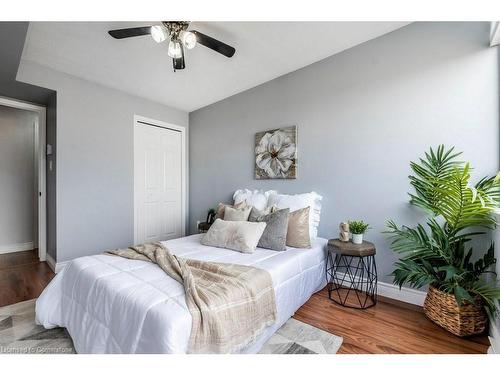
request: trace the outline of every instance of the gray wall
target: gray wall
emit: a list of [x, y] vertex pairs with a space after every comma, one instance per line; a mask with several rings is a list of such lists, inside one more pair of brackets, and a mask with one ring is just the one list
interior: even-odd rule
[[37, 114], [0, 105], [0, 247], [33, 242], [35, 230], [34, 226], [35, 186], [34, 141], [34, 123]]
[[80, 256], [99, 253], [105, 250], [129, 245], [133, 243], [133, 116], [136, 114], [188, 127], [188, 113], [101, 86], [25, 61], [21, 61], [17, 78], [21, 81], [43, 86], [57, 91], [57, 174], [56, 178], [57, 198], [57, 261], [61, 262]]
[[[21, 57], [28, 28], [28, 22], [0, 22], [0, 95], [11, 98], [43, 105], [47, 107], [47, 117], [46, 121], [47, 137], [47, 142], [50, 142], [55, 148], [56, 144], [55, 134], [56, 128], [56, 93], [52, 90], [21, 82], [16, 81], [16, 77]], [[47, 251], [55, 260], [56, 250], [56, 214], [55, 209], [56, 205], [55, 184], [55, 163], [52, 171], [47, 173]]]
[[19, 64], [22, 54], [29, 23], [27, 22], [0, 22], [0, 96], [4, 96], [34, 103], [46, 105], [50, 96], [54, 92], [45, 88], [15, 81]]
[[[392, 281], [387, 275], [392, 271], [395, 258], [382, 231], [388, 218], [411, 226], [424, 215], [407, 204], [409, 162], [419, 157], [428, 147], [443, 143], [464, 151], [464, 158], [472, 162], [476, 175], [493, 174], [498, 170], [499, 139], [498, 56], [495, 48], [489, 48], [489, 23], [416, 23], [351, 49], [190, 114], [190, 229], [194, 233], [196, 220], [204, 220], [207, 209], [220, 201], [230, 201], [233, 191], [240, 188], [276, 189], [284, 193], [296, 193], [314, 190], [324, 196], [319, 234], [329, 239], [338, 235], [338, 222], [348, 219], [363, 219], [373, 226], [366, 239], [376, 243], [379, 274], [383, 281]], [[254, 151], [254, 134], [259, 131], [294, 124], [298, 125], [298, 179], [286, 181], [273, 180], [257, 181], [253, 179]]]

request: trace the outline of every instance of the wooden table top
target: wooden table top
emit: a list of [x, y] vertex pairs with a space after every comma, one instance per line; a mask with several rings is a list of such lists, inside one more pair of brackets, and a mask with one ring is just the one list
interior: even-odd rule
[[376, 254], [376, 249], [374, 244], [368, 241], [365, 241], [361, 244], [355, 244], [350, 241], [346, 242], [341, 241], [338, 239], [330, 239], [328, 242], [328, 246], [329, 250], [333, 251], [342, 255], [357, 256], [368, 256]]

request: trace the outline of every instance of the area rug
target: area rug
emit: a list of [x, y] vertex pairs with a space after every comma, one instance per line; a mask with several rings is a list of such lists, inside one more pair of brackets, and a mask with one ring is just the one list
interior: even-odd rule
[[35, 324], [35, 299], [0, 308], [0, 354], [14, 353], [19, 354], [56, 354], [75, 353], [72, 341], [65, 328], [58, 328], [47, 330], [40, 326]]
[[295, 319], [290, 318], [267, 342], [261, 350], [259, 354], [335, 354], [342, 345], [343, 338], [329, 333]]
[[[75, 352], [71, 338], [65, 328], [56, 328], [48, 330], [35, 324], [35, 299], [0, 308], [0, 354], [74, 354]], [[295, 319], [291, 318], [276, 332], [264, 346], [260, 353], [267, 354], [335, 354], [342, 344], [342, 337], [336, 336]]]

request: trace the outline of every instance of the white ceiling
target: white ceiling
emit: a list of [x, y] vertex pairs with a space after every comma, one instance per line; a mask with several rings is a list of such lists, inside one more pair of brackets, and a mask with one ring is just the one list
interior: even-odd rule
[[190, 27], [209, 35], [235, 47], [237, 53], [230, 59], [200, 45], [186, 52], [186, 69], [173, 73], [171, 60], [167, 54], [167, 43], [157, 44], [148, 36], [116, 40], [107, 35], [107, 30], [149, 24], [132, 22], [31, 22], [26, 40], [22, 58], [81, 78], [187, 111], [192, 111], [253, 87], [404, 26], [409, 23], [399, 22], [193, 22]]

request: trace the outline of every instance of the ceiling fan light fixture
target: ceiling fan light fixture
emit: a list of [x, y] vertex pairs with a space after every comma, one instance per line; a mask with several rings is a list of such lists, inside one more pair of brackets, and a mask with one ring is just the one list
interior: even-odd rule
[[157, 25], [155, 25], [151, 27], [151, 35], [153, 39], [156, 43], [160, 43], [166, 40], [167, 38], [167, 33], [163, 26]]
[[122, 39], [150, 35], [156, 43], [160, 43], [168, 40], [168, 56], [172, 58], [174, 71], [185, 68], [185, 49], [192, 49], [198, 44], [210, 49], [229, 58], [233, 56], [236, 50], [231, 46], [196, 30], [187, 31], [190, 25], [190, 21], [162, 21], [155, 25], [109, 30], [107, 34], [116, 39]]
[[182, 56], [182, 49], [181, 44], [179, 41], [175, 41], [171, 40], [169, 43], [168, 51], [168, 55], [173, 58], [176, 59], [181, 58]]
[[174, 58], [172, 59], [174, 72], [177, 70], [181, 70], [185, 68], [185, 64], [184, 51], [183, 45], [180, 43], [179, 42], [181, 52], [180, 57]]
[[191, 49], [195, 47], [197, 42], [197, 39], [195, 34], [191, 32], [187, 31], [182, 31], [180, 34], [180, 38], [183, 44], [187, 49]]

